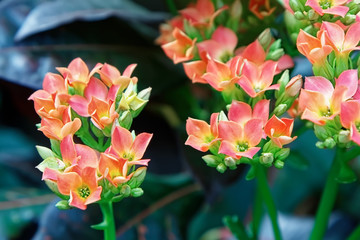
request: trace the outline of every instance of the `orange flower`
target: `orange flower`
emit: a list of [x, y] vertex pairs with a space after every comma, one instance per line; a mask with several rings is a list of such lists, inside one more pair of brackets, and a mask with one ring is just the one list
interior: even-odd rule
[[264, 127], [264, 131], [269, 138], [281, 149], [283, 145], [291, 143], [292, 141], [296, 139], [296, 137], [291, 138], [291, 134], [293, 129], [293, 124], [294, 120], [293, 119], [285, 118], [280, 119], [273, 115], [267, 122]]
[[249, 10], [260, 19], [262, 19], [267, 16], [269, 16], [275, 11], [276, 7], [270, 7], [270, 1], [268, 0], [250, 0], [249, 5]]

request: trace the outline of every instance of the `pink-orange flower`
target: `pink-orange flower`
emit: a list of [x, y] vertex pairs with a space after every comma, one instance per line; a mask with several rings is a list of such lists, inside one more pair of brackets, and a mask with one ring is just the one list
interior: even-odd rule
[[352, 0], [307, 0], [306, 4], [304, 5], [309, 6], [315, 10], [318, 14], [322, 16], [325, 14], [330, 14], [338, 16], [345, 17], [346, 14], [349, 10], [348, 6], [343, 6]]
[[87, 205], [95, 202], [101, 199], [102, 186], [98, 186], [97, 180], [97, 172], [96, 168], [87, 167], [83, 169], [78, 169], [77, 171], [73, 172], [62, 173], [58, 175], [58, 179], [57, 183], [59, 192], [64, 195], [70, 195], [69, 205], [84, 210], [87, 208]]
[[209, 55], [211, 59], [217, 60], [225, 63], [233, 56], [235, 47], [236, 47], [238, 40], [236, 34], [230, 29], [220, 26], [214, 32], [210, 40], [206, 40], [201, 42], [197, 44], [198, 51], [200, 55]]
[[239, 101], [233, 101], [229, 109], [228, 114], [228, 119], [231, 121], [237, 122], [239, 124], [244, 127], [244, 126], [249, 120], [254, 119], [258, 119], [262, 120], [261, 125], [261, 127], [263, 127], [267, 121], [269, 116], [269, 105], [270, 101], [265, 99], [263, 99], [256, 103], [253, 110], [252, 110], [251, 106], [243, 102]]
[[102, 66], [102, 64], [97, 64], [91, 72], [89, 72], [89, 70], [87, 66], [84, 61], [80, 58], [77, 58], [70, 62], [70, 63], [67, 68], [60, 67], [58, 68], [57, 69], [68, 83], [68, 84], [76, 90], [78, 94], [82, 94], [86, 86], [90, 79]]
[[130, 82], [137, 83], [138, 80], [137, 77], [131, 77], [132, 74], [134, 70], [137, 65], [136, 64], [132, 64], [127, 67], [126, 68], [122, 75], [120, 72], [117, 68], [109, 64], [105, 63], [98, 71], [100, 75], [100, 77], [104, 84], [110, 88], [111, 88], [115, 86], [118, 88], [115, 90], [122, 89], [120, 90], [126, 89]]
[[327, 57], [332, 51], [333, 50], [331, 46], [326, 43], [325, 37], [324, 30], [322, 30], [318, 31], [316, 39], [315, 37], [314, 37], [302, 30], [300, 30], [297, 40], [297, 47], [300, 53], [307, 57], [307, 58], [312, 64], [323, 65], [325, 62]]
[[184, 70], [186, 74], [192, 82], [193, 83], [202, 83], [204, 84], [208, 82], [203, 78], [202, 77], [206, 72], [207, 65], [208, 61], [206, 57], [205, 59], [195, 61], [191, 61], [184, 63], [183, 64]]
[[348, 29], [345, 34], [343, 29], [338, 25], [336, 23], [324, 22], [323, 22], [320, 28], [326, 31], [326, 36], [327, 44], [333, 47], [334, 50], [336, 54], [339, 54], [344, 55], [344, 54], [348, 55], [351, 51], [360, 49], [360, 47], [357, 46], [360, 40], [360, 22], [355, 23], [351, 25]]
[[252, 119], [247, 121], [244, 126], [236, 122], [230, 121], [220, 121], [219, 126], [219, 136], [222, 140], [220, 145], [219, 152], [234, 158], [239, 159], [242, 157], [246, 157], [252, 159], [255, 154], [260, 150], [260, 147], [256, 147], [260, 142], [263, 135], [262, 123], [262, 119]]
[[342, 126], [347, 129], [350, 129], [350, 139], [356, 143], [356, 144], [360, 145], [360, 101], [358, 100], [348, 100], [350, 101], [343, 102], [341, 105], [341, 109], [340, 118]]
[[41, 126], [38, 130], [42, 131], [45, 136], [51, 139], [61, 140], [65, 138], [65, 137], [69, 135], [73, 135], [80, 129], [81, 125], [81, 121], [79, 118], [75, 118], [72, 122], [71, 117], [71, 111], [69, 107], [67, 107], [63, 112], [62, 118], [51, 118], [43, 117], [41, 121]]
[[279, 85], [277, 84], [272, 85], [273, 79], [276, 73], [277, 66], [276, 62], [270, 60], [266, 62], [260, 66], [258, 66], [251, 62], [245, 60], [240, 77], [238, 83], [241, 87], [247, 94], [253, 98], [263, 93], [268, 90], [277, 89], [279, 88]]
[[291, 137], [291, 135], [293, 128], [293, 124], [294, 120], [293, 119], [285, 118], [280, 119], [273, 115], [267, 122], [264, 127], [264, 131], [269, 138], [281, 149], [283, 145], [291, 143], [292, 141], [296, 139], [296, 135], [295, 137]]
[[249, 5], [249, 10], [256, 16], [260, 19], [262, 19], [265, 17], [269, 16], [275, 11], [276, 7], [270, 7], [270, 0], [250, 0]]
[[347, 70], [340, 74], [339, 78], [336, 81], [335, 89], [330, 81], [323, 77], [307, 77], [305, 80], [305, 89], [302, 89], [299, 98], [299, 108], [300, 112], [303, 112], [301, 118], [311, 121], [318, 125], [324, 125], [328, 119], [330, 120], [340, 113], [340, 107], [342, 102], [353, 97], [357, 89], [358, 83], [357, 70]]
[[174, 41], [167, 43], [161, 46], [167, 56], [171, 59], [172, 59], [175, 64], [186, 61], [191, 60], [194, 56], [195, 45], [196, 39], [192, 39], [187, 36], [184, 32], [177, 28], [175, 28], [173, 32], [173, 35], [175, 39]]
[[115, 186], [117, 186], [130, 180], [133, 174], [128, 174], [129, 167], [128, 162], [126, 159], [122, 158], [116, 158], [118, 157], [112, 155], [105, 152], [106, 153], [101, 153], [99, 165], [99, 170], [100, 172], [109, 182]]
[[204, 152], [208, 151], [212, 144], [216, 142], [218, 139], [218, 113], [213, 113], [211, 116], [210, 125], [205, 122], [205, 121], [189, 118], [188, 119], [186, 123], [186, 129], [187, 133], [189, 136], [186, 141], [185, 144], [190, 146], [200, 151]]
[[240, 61], [241, 63], [243, 58], [239, 57], [232, 58], [227, 64], [215, 60], [209, 59], [208, 62], [206, 72], [202, 77], [204, 79], [215, 89], [218, 91], [223, 91], [228, 89], [232, 89], [238, 81], [240, 79], [237, 75], [241, 66]]
[[211, 0], [198, 0], [195, 5], [191, 5], [188, 7], [184, 9], [179, 11], [182, 16], [193, 26], [201, 28], [203, 27], [208, 28], [206, 27], [211, 27], [216, 16], [218, 16], [223, 10], [227, 9], [227, 5], [221, 8], [216, 11], [214, 5]]
[[183, 31], [183, 24], [184, 20], [183, 16], [179, 16], [176, 16], [165, 23], [161, 24], [160, 25], [159, 30], [160, 28], [160, 35], [155, 41], [156, 44], [161, 45], [168, 43], [174, 40], [175, 40], [173, 34], [174, 29], [177, 28]]
[[112, 134], [111, 141], [111, 146], [107, 149], [105, 153], [111, 155], [117, 159], [123, 159], [127, 160], [129, 166], [136, 165], [146, 165], [151, 160], [147, 159], [142, 159], [145, 151], [152, 137], [152, 134], [146, 133], [142, 133], [138, 135], [134, 139], [130, 131], [122, 127], [118, 126], [114, 130]]

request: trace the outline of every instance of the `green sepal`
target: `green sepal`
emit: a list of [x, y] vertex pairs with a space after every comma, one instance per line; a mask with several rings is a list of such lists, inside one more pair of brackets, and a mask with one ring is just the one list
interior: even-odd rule
[[137, 188], [141, 185], [145, 178], [147, 169], [146, 167], [141, 167], [137, 169], [136, 170], [131, 178], [127, 183], [128, 186], [133, 189]]
[[51, 139], [50, 138], [51, 147], [52, 151], [58, 156], [61, 156], [60, 143], [60, 141], [59, 140]]
[[92, 225], [91, 224], [91, 228], [95, 229], [96, 230], [103, 230], [107, 228], [107, 223], [104, 221], [98, 224]]
[[72, 208], [69, 204], [68, 200], [60, 200], [60, 201], [56, 203], [55, 207], [56, 207], [61, 210], [67, 210]]
[[336, 180], [340, 183], [346, 184], [349, 183], [355, 182], [357, 179], [357, 177], [355, 173], [351, 167], [346, 163], [343, 161], [341, 161], [341, 164], [339, 172], [337, 178], [336, 176]]
[[46, 147], [40, 146], [36, 146], [36, 148], [41, 158], [45, 160], [46, 159], [50, 157], [55, 157], [55, 156], [52, 150]]
[[131, 190], [131, 196], [134, 197], [138, 197], [142, 196], [144, 192], [142, 188], [135, 188]]
[[42, 172], [44, 172], [45, 168], [49, 168], [55, 170], [61, 170], [65, 168], [65, 164], [60, 160], [54, 157], [48, 157], [35, 167], [38, 169]]
[[119, 124], [120, 126], [129, 130], [131, 126], [133, 121], [133, 117], [129, 110], [122, 112], [119, 118]]
[[92, 132], [97, 138], [101, 138], [105, 136], [104, 135], [102, 131], [103, 130], [101, 130], [95, 126], [91, 121], [90, 123], [90, 128]]

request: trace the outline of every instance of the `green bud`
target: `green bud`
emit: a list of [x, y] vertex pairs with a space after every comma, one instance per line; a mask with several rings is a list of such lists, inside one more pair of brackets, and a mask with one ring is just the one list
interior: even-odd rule
[[243, 8], [240, 0], [235, 0], [232, 5], [230, 9], [230, 16], [232, 19], [236, 19], [239, 20], [242, 14], [243, 10]]
[[130, 195], [131, 191], [131, 189], [129, 185], [125, 184], [121, 187], [120, 192], [120, 194], [126, 197], [128, 197]]
[[345, 17], [345, 23], [346, 25], [350, 25], [356, 21], [356, 15], [351, 14], [347, 14]]
[[129, 130], [132, 124], [133, 120], [132, 114], [131, 114], [129, 110], [125, 111], [121, 114], [119, 118], [119, 122], [120, 126]]
[[314, 126], [314, 132], [318, 139], [323, 141], [329, 137], [330, 137], [329, 133], [326, 131], [325, 126], [315, 125]]
[[143, 189], [139, 188], [135, 188], [131, 190], [131, 196], [134, 197], [138, 197], [142, 196], [144, 192]]
[[278, 161], [283, 161], [289, 156], [290, 152], [290, 148], [282, 148], [281, 150], [276, 153], [275, 154], [275, 159]]
[[347, 5], [349, 8], [349, 10], [347, 14], [352, 14], [356, 15], [360, 10], [360, 4], [358, 3], [355, 2], [357, 1], [353, 1], [348, 4]]
[[281, 104], [279, 105], [274, 109], [274, 113], [276, 116], [280, 116], [286, 112], [288, 108], [289, 107], [285, 104]]
[[144, 180], [146, 175], [147, 168], [145, 167], [141, 167], [137, 169], [136, 169], [133, 175], [129, 181], [127, 183], [130, 187], [131, 188], [138, 188]]
[[149, 100], [152, 88], [150, 87], [147, 88], [141, 91], [137, 94], [139, 96], [137, 97], [143, 100]]
[[279, 169], [282, 169], [284, 166], [284, 162], [279, 160], [276, 160], [274, 164], [275, 167]]
[[324, 143], [324, 147], [331, 149], [332, 148], [336, 146], [336, 144], [335, 140], [331, 137], [330, 137], [326, 139], [325, 139]]
[[270, 49], [269, 47], [269, 52], [272, 52], [281, 48], [281, 39], [279, 39], [277, 40], [271, 44]]
[[223, 173], [225, 172], [227, 168], [225, 164], [224, 163], [220, 163], [216, 168], [218, 172]]
[[228, 119], [226, 115], [222, 110], [219, 114], [218, 119], [218, 121], [228, 121]]
[[230, 157], [226, 157], [224, 160], [225, 165], [229, 167], [231, 169], [236, 168], [236, 160], [234, 158]]
[[290, 6], [293, 11], [295, 12], [299, 11], [302, 12], [304, 11], [303, 7], [302, 7], [300, 2], [297, 0], [290, 0], [289, 3]]
[[222, 162], [221, 158], [218, 157], [214, 155], [209, 154], [202, 157], [202, 158], [209, 167], [216, 167]]
[[277, 49], [268, 53], [266, 57], [267, 60], [271, 60], [276, 61], [280, 59], [284, 54], [284, 50], [282, 48], [278, 48], [280, 49]]
[[308, 19], [311, 21], [316, 21], [319, 17], [319, 15], [312, 9], [311, 8], [308, 12]]
[[305, 18], [304, 14], [302, 12], [298, 11], [297, 10], [294, 14], [294, 15], [297, 20], [304, 20]]
[[90, 125], [91, 130], [93, 134], [97, 137], [104, 137], [104, 135], [102, 131], [103, 130], [101, 130], [98, 128], [91, 122]]
[[55, 170], [63, 170], [65, 167], [65, 163], [60, 160], [54, 157], [49, 157], [44, 160], [38, 165], [35, 167], [38, 169], [42, 172], [47, 168]]
[[317, 142], [316, 142], [315, 146], [320, 149], [321, 149], [325, 148], [324, 143], [325, 142], [319, 141]]
[[271, 166], [272, 162], [273, 164], [274, 159], [274, 155], [271, 153], [262, 153], [259, 160], [261, 164], [268, 166]]
[[265, 29], [259, 36], [258, 39], [260, 43], [263, 48], [264, 49], [266, 50], [270, 45], [273, 39], [273, 37], [272, 36], [269, 28]]
[[68, 200], [59, 200], [61, 201], [57, 202], [55, 206], [59, 209], [62, 210], [67, 210], [72, 208], [73, 207], [69, 206]]
[[338, 139], [339, 143], [347, 143], [351, 141], [350, 136], [350, 131], [348, 130], [342, 130], [339, 132]]

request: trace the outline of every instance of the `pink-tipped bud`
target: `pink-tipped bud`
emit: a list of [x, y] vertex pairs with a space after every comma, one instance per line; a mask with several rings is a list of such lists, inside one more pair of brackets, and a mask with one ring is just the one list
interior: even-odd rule
[[288, 96], [293, 97], [294, 97], [299, 93], [301, 88], [303, 84], [302, 76], [300, 75], [296, 75], [298, 76], [293, 77], [288, 84], [287, 84], [285, 88], [285, 92]]

